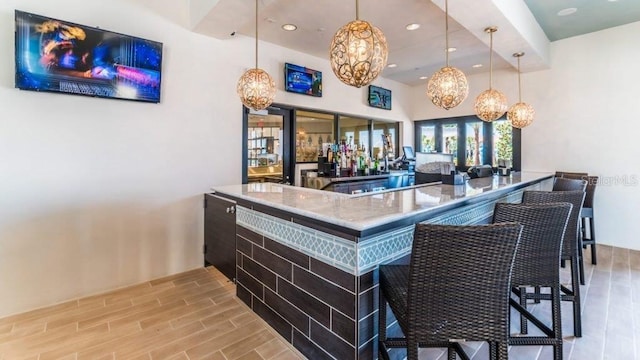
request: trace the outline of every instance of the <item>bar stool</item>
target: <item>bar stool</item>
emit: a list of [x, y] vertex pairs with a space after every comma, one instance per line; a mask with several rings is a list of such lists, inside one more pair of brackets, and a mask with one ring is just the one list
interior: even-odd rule
[[[579, 276], [580, 272], [578, 251], [579, 247], [579, 236], [578, 227], [580, 215], [580, 210], [583, 204], [585, 195], [584, 191], [577, 190], [577, 191], [526, 191], [523, 194], [522, 204], [542, 204], [564, 202], [569, 203], [573, 205], [570, 213], [563, 241], [561, 256], [562, 261], [566, 260], [570, 261], [571, 281], [571, 289], [561, 284], [561, 300], [566, 301], [571, 301], [573, 304], [574, 336], [578, 337], [582, 337], [581, 326], [581, 312], [580, 283]], [[527, 294], [527, 298], [532, 298], [538, 302], [540, 299], [551, 300], [549, 294], [540, 294], [537, 288], [535, 294]]]
[[584, 249], [588, 245], [590, 246], [591, 254], [591, 262], [593, 265], [597, 265], [596, 243], [594, 215], [594, 201], [595, 189], [599, 179], [599, 176], [575, 175], [572, 173], [566, 173], [562, 176], [569, 179], [579, 179], [587, 181], [586, 194], [581, 214], [582, 222], [582, 246]]
[[[416, 224], [410, 261], [410, 265], [384, 265], [379, 267], [380, 283], [379, 322], [379, 348], [382, 359], [389, 359], [388, 348], [407, 347], [407, 359], [418, 360], [418, 347], [447, 347], [449, 359], [455, 359], [456, 352], [464, 359], [469, 359], [458, 342], [463, 341], [489, 341], [490, 359], [506, 359], [508, 355], [510, 279], [512, 266], [522, 227], [515, 222], [487, 225], [465, 226]], [[405, 337], [401, 338], [386, 338], [386, 316], [387, 302], [395, 316]]]
[[[576, 179], [572, 179], [565, 177], [560, 178], [556, 177], [554, 183], [553, 187], [553, 191], [575, 191], [579, 190], [585, 192], [587, 187], [587, 183], [586, 180]], [[578, 240], [578, 262], [580, 270], [579, 271], [580, 284], [585, 285], [584, 265], [582, 247], [582, 229], [581, 224], [582, 223], [578, 222], [579, 233]], [[580, 173], [571, 173], [572, 175], [568, 175], [565, 172], [564, 176], [583, 176], [581, 175], [576, 175]], [[582, 210], [580, 208], [580, 213]]]
[[[494, 208], [493, 223], [506, 222], [517, 222], [523, 225], [522, 234], [514, 262], [511, 279], [512, 292], [519, 298], [519, 303], [510, 298], [510, 303], [520, 314], [521, 334], [528, 334], [527, 319], [531, 322], [547, 336], [509, 337], [509, 345], [553, 345], [554, 359], [559, 360], [563, 359], [562, 348], [562, 332], [560, 308], [561, 297], [560, 274], [560, 260], [564, 235], [572, 207], [571, 203], [524, 204], [497, 203]], [[527, 310], [527, 286], [532, 287], [550, 287], [552, 324], [551, 329]]]

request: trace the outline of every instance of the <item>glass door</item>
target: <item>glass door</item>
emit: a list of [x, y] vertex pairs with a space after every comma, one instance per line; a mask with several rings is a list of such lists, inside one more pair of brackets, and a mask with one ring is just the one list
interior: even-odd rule
[[243, 149], [244, 153], [243, 160], [243, 183], [264, 182], [286, 183], [290, 181], [290, 154], [288, 137], [289, 135], [285, 125], [290, 119], [289, 111], [276, 108], [268, 108], [266, 112], [251, 112], [245, 108], [245, 120]]

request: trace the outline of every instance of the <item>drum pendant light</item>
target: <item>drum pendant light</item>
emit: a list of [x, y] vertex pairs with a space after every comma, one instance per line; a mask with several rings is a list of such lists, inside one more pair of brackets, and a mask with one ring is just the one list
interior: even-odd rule
[[518, 103], [511, 106], [507, 113], [507, 118], [511, 123], [513, 127], [518, 128], [523, 128], [529, 125], [533, 122], [535, 114], [534, 108], [529, 104], [522, 102], [521, 91], [521, 82], [520, 59], [524, 54], [524, 52], [519, 52], [512, 55], [517, 58], [518, 66], [518, 90], [519, 98]]
[[258, 0], [255, 0], [255, 68], [247, 70], [239, 79], [237, 85], [237, 92], [243, 104], [247, 107], [256, 110], [261, 110], [267, 108], [274, 100], [276, 92], [276, 88], [275, 83], [271, 76], [265, 71], [258, 67]]
[[503, 116], [506, 111], [508, 106], [506, 96], [501, 92], [492, 88], [492, 65], [493, 43], [493, 33], [497, 31], [497, 27], [487, 27], [484, 31], [490, 34], [490, 87], [479, 95], [476, 99], [474, 107], [476, 115], [481, 119], [488, 122], [491, 122]]
[[467, 79], [464, 73], [457, 68], [449, 66], [449, 50], [448, 27], [448, 0], [445, 0], [445, 42], [446, 66], [442, 68], [431, 76], [427, 85], [427, 94], [433, 104], [443, 109], [448, 110], [457, 106], [465, 100], [469, 92]]
[[338, 30], [333, 37], [330, 47], [330, 61], [333, 72], [342, 83], [359, 88], [367, 85], [374, 81], [387, 64], [388, 50], [386, 38], [380, 30], [368, 22], [359, 19], [359, 1], [356, 0], [356, 20], [349, 22]]

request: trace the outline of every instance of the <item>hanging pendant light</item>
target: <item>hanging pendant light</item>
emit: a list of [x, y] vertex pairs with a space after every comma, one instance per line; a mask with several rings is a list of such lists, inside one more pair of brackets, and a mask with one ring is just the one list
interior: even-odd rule
[[506, 96], [501, 92], [492, 88], [492, 71], [493, 39], [493, 33], [497, 31], [497, 27], [487, 27], [484, 31], [490, 34], [490, 87], [479, 95], [476, 99], [474, 107], [476, 115], [481, 119], [488, 122], [491, 122], [503, 116], [506, 111], [508, 106]]
[[368, 22], [359, 19], [359, 1], [356, 0], [356, 20], [350, 22], [339, 29], [333, 37], [330, 48], [330, 61], [333, 72], [343, 83], [359, 88], [367, 85], [377, 78], [387, 64], [388, 50], [385, 36], [379, 29]]
[[256, 110], [261, 110], [267, 108], [273, 101], [275, 97], [276, 91], [275, 83], [271, 76], [265, 71], [258, 67], [258, 0], [255, 0], [255, 62], [256, 64], [255, 68], [247, 70], [238, 81], [237, 86], [237, 92], [243, 104], [247, 107]]
[[445, 0], [445, 32], [446, 44], [445, 48], [446, 60], [446, 66], [442, 68], [431, 76], [427, 85], [427, 94], [433, 104], [443, 109], [448, 110], [457, 106], [465, 100], [468, 95], [468, 83], [465, 74], [457, 68], [449, 66], [449, 51], [448, 28], [448, 0]]
[[533, 122], [535, 114], [534, 108], [530, 105], [526, 103], [522, 102], [521, 93], [521, 82], [520, 59], [526, 53], [522, 52], [514, 53], [513, 56], [517, 58], [518, 66], [518, 88], [519, 100], [517, 104], [512, 105], [509, 109], [507, 113], [507, 118], [511, 123], [512, 126], [516, 128], [523, 128], [529, 125]]

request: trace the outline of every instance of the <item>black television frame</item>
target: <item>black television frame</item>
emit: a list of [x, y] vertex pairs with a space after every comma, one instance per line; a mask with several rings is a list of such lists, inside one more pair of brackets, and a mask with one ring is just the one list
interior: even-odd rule
[[85, 96], [153, 103], [159, 103], [161, 98], [162, 65], [163, 59], [163, 44], [159, 42], [41, 15], [15, 10], [15, 87], [22, 90], [79, 95]]
[[[284, 63], [284, 89], [288, 92], [312, 96], [317, 97], [322, 97], [322, 72], [320, 71], [289, 63]], [[291, 79], [289, 77], [290, 73], [294, 73], [293, 72], [310, 75], [312, 80], [308, 88], [299, 90], [296, 90], [292, 85]], [[314, 91], [313, 77], [315, 76], [316, 79], [319, 79], [319, 85]]]
[[380, 87], [373, 85], [369, 85], [368, 90], [368, 102], [369, 106], [383, 109], [388, 110], [392, 110], [392, 94], [391, 90]]

